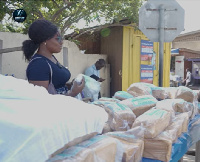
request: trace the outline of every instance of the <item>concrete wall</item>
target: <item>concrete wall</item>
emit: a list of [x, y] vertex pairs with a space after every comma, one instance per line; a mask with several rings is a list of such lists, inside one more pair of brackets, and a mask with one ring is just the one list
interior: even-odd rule
[[[68, 67], [72, 75], [70, 81], [74, 78], [80, 73], [84, 73], [85, 69], [95, 63], [98, 59], [102, 58], [106, 60], [107, 62], [107, 55], [91, 54], [82, 54], [76, 44], [72, 42], [64, 40], [63, 44], [63, 48], [61, 52], [56, 54], [54, 54], [60, 63], [64, 65], [66, 67]], [[26, 79], [26, 68], [28, 64], [25, 60], [22, 51], [14, 51], [16, 52], [5, 53], [1, 55], [2, 57], [2, 65], [0, 61], [0, 69], [2, 69], [1, 74], [5, 75], [6, 74], [10, 74], [8, 75], [14, 74], [16, 78]], [[29, 36], [17, 33], [0, 32], [0, 40], [3, 40], [3, 49], [15, 47], [22, 46], [22, 42], [27, 39], [29, 38], [27, 37]], [[106, 64], [106, 67], [101, 70], [100, 73], [101, 77], [107, 79], [102, 83], [101, 88], [102, 86], [101, 91], [102, 96], [107, 97], [111, 96], [110, 95], [110, 66]]]
[[[25, 71], [27, 66], [27, 62], [25, 62], [25, 60], [23, 56], [22, 51], [17, 51], [13, 52], [2, 54], [2, 65], [0, 65], [2, 68], [2, 74], [13, 74], [18, 78], [24, 79], [26, 78]], [[15, 33], [4, 32], [0, 32], [0, 40], [4, 40], [3, 41], [2, 49], [15, 47], [22, 46], [22, 42], [27, 39], [28, 39], [28, 36], [26, 35]]]

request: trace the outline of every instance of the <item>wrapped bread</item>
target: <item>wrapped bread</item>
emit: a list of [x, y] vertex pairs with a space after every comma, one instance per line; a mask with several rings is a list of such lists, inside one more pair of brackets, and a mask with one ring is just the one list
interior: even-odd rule
[[123, 156], [123, 162], [137, 162], [141, 161], [143, 153], [144, 147], [144, 140], [143, 142], [144, 134], [144, 129], [140, 127], [135, 127], [137, 128], [134, 128], [125, 132], [120, 132], [118, 131], [114, 132], [110, 132], [104, 135], [112, 136], [110, 137], [116, 138], [122, 143], [124, 151]]
[[109, 120], [109, 124], [112, 130], [119, 131], [125, 131], [131, 128], [132, 125], [135, 120], [136, 116], [135, 115], [129, 107], [125, 105], [117, 103], [111, 103], [113, 104], [106, 105], [105, 108], [106, 111], [109, 115]]
[[144, 151], [143, 156], [147, 158], [155, 159], [167, 162], [171, 159], [172, 145], [181, 135], [182, 134], [185, 121], [185, 120], [189, 119], [187, 113], [182, 113], [182, 114], [175, 117], [174, 119], [165, 130], [156, 137], [152, 139], [144, 139]]
[[103, 135], [99, 135], [92, 138], [77, 145], [78, 147], [82, 147], [88, 149], [86, 148], [91, 149], [94, 154], [94, 160], [90, 162], [99, 161], [105, 161], [109, 162], [122, 161], [123, 152], [124, 152], [122, 145], [120, 141], [114, 138]]
[[147, 138], [154, 138], [164, 130], [169, 124], [171, 120], [171, 113], [167, 111], [153, 108], [147, 111], [143, 114], [138, 117], [137, 117], [132, 126], [132, 128], [136, 127], [137, 126], [143, 125], [143, 126], [145, 129], [144, 137]]
[[156, 104], [156, 108], [159, 109], [165, 110], [170, 112], [172, 113], [172, 117], [175, 117], [175, 114], [179, 113], [188, 112], [191, 117], [194, 108], [192, 104], [182, 99], [164, 99], [166, 100], [158, 101]]
[[49, 156], [52, 157], [62, 152], [68, 148], [69, 148], [78, 144], [91, 138], [97, 135], [99, 133], [97, 132], [92, 132], [94, 133], [87, 134], [83, 136], [81, 136], [77, 138], [76, 138], [73, 140], [69, 142], [61, 148], [56, 151], [52, 154]]
[[200, 101], [200, 90], [193, 90], [194, 94], [195, 92], [197, 97], [196, 98], [199, 103]]
[[153, 84], [138, 82], [140, 83], [135, 83], [131, 84], [129, 88], [127, 90], [128, 94], [129, 93], [135, 97], [145, 95], [152, 95], [152, 91], [151, 88], [156, 86], [153, 85]]
[[183, 113], [181, 113], [176, 115], [176, 120], [183, 120], [182, 127], [182, 133], [185, 132], [189, 131], [188, 130], [189, 118], [189, 113], [187, 112]]
[[123, 149], [121, 144], [117, 139], [106, 136], [100, 135], [99, 137], [99, 135], [92, 138], [77, 145], [64, 150], [62, 153], [58, 154], [47, 161], [48, 162], [81, 162], [86, 161], [84, 162], [104, 161], [114, 162], [117, 161], [122, 161]]
[[157, 101], [158, 100], [153, 97], [154, 96], [148, 95], [143, 95], [145, 96], [141, 96], [137, 97], [124, 100], [119, 102], [120, 103], [125, 105], [129, 107], [133, 112], [136, 116], [137, 117], [139, 116], [150, 109], [156, 105]]
[[113, 131], [110, 126], [109, 123], [110, 122], [106, 122], [103, 128], [102, 133], [103, 134], [110, 132], [112, 132]]
[[159, 100], [163, 100], [168, 98], [168, 94], [165, 90], [165, 88], [161, 87], [155, 87], [151, 88], [152, 90], [152, 96]]
[[105, 101], [112, 102], [116, 102], [116, 103], [120, 101], [119, 99], [106, 97], [103, 97], [99, 98], [99, 101]]
[[178, 88], [179, 87], [166, 87], [164, 88], [166, 93], [167, 93], [169, 99], [175, 99]]
[[189, 88], [184, 86], [179, 86], [177, 91], [175, 99], [176, 98], [180, 98], [185, 100], [185, 101], [193, 103], [194, 99], [194, 95], [193, 91]]
[[124, 100], [129, 98], [133, 98], [133, 96], [127, 92], [125, 91], [119, 91], [115, 92], [115, 93], [113, 97], [120, 100]]

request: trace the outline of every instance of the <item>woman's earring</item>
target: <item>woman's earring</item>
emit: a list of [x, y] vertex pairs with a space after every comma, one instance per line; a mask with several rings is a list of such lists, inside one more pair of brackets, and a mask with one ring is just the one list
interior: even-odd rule
[[44, 42], [44, 43], [46, 47], [46, 42]]

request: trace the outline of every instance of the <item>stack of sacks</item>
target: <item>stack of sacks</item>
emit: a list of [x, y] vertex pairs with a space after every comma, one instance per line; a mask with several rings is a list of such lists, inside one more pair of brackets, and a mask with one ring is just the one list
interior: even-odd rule
[[165, 88], [161, 87], [154, 87], [150, 88], [152, 89], [152, 96], [159, 100], [163, 100], [168, 98], [168, 94], [165, 90]]
[[143, 125], [144, 129], [145, 127], [144, 137], [147, 138], [154, 138], [159, 134], [169, 125], [171, 118], [171, 113], [167, 111], [153, 108], [147, 111], [143, 114], [138, 117], [137, 117], [132, 126], [132, 128]]
[[176, 94], [178, 89], [178, 87], [166, 87], [164, 88], [166, 93], [167, 93], [169, 99], [175, 99], [176, 98]]
[[116, 102], [116, 103], [120, 101], [119, 99], [106, 97], [103, 97], [99, 98], [99, 101], [105, 101], [112, 102]]
[[143, 95], [145, 96], [141, 96], [137, 97], [124, 100], [119, 102], [121, 104], [123, 104], [129, 107], [133, 112], [136, 116], [137, 117], [139, 116], [150, 109], [151, 108], [155, 106], [157, 102], [157, 98], [156, 100], [153, 96], [149, 95]]
[[112, 130], [117, 131], [124, 131], [129, 130], [135, 120], [136, 116], [135, 115], [129, 107], [125, 105], [117, 103], [113, 103], [108, 105], [107, 106], [106, 104], [105, 109], [109, 116], [109, 119], [112, 119], [109, 122], [109, 124]]
[[177, 88], [176, 97], [174, 98], [180, 98], [185, 100], [185, 101], [193, 103], [195, 95], [194, 97], [193, 89], [192, 91], [191, 89], [184, 86], [181, 86]]
[[192, 113], [194, 108], [192, 104], [182, 99], [164, 99], [166, 100], [158, 101], [156, 104], [156, 108], [159, 109], [165, 110], [170, 112], [172, 113], [172, 117], [176, 117], [174, 116], [178, 113], [188, 112], [188, 113], [191, 118]]
[[115, 98], [121, 100], [130, 99], [128, 98], [133, 98], [133, 96], [127, 92], [125, 91], [118, 91], [114, 94], [113, 98]]
[[127, 92], [134, 96], [134, 97], [146, 95], [152, 95], [152, 87], [155, 87], [155, 85], [147, 83], [134, 83], [130, 85], [130, 86], [127, 90]]
[[113, 132], [107, 133], [104, 135], [110, 136], [116, 138], [122, 143], [124, 152], [123, 155], [122, 161], [125, 162], [137, 162], [141, 161], [143, 153], [144, 147], [144, 143], [143, 139], [144, 135], [144, 131], [141, 127], [137, 127], [130, 130], [126, 132]]
[[48, 162], [81, 162], [83, 161], [88, 162], [105, 161], [109, 162], [122, 161], [123, 151], [122, 145], [119, 140], [118, 140], [114, 138], [102, 135], [99, 135], [94, 137], [75, 146], [69, 148], [63, 151], [62, 153], [58, 154], [47, 161]]
[[168, 162], [171, 159], [172, 145], [185, 130], [184, 130], [187, 125], [189, 118], [187, 113], [181, 113], [183, 114], [179, 115], [176, 117], [174, 119], [164, 131], [154, 138], [145, 138], [144, 141], [144, 150], [143, 157], [159, 160]]

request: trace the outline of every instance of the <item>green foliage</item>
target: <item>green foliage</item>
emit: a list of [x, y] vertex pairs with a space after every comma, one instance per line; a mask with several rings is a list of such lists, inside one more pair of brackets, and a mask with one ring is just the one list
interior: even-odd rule
[[[79, 30], [76, 24], [80, 19], [86, 20], [87, 24], [96, 21], [100, 22], [102, 17], [105, 19], [106, 23], [113, 23], [113, 20], [115, 23], [125, 18], [130, 20], [132, 22], [138, 24], [138, 10], [142, 3], [142, 0], [1, 0], [0, 3], [1, 8], [0, 9], [0, 21], [4, 19], [7, 13], [8, 19], [12, 20], [11, 22], [3, 26], [8, 31], [14, 32], [27, 33], [28, 28], [33, 21], [40, 18], [44, 18], [51, 21], [57, 25], [60, 29], [63, 34], [69, 29], [74, 29], [78, 34]], [[23, 22], [21, 27], [17, 27], [12, 25], [13, 21], [12, 19], [12, 14], [15, 9], [20, 9], [20, 8], [24, 9], [27, 14], [27, 19]]]

